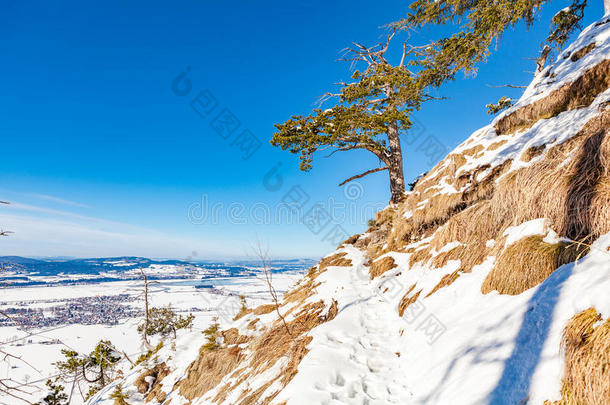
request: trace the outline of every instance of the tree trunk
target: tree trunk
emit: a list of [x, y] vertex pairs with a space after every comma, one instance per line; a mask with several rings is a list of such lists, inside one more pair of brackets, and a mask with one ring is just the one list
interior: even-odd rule
[[604, 7], [605, 15], [610, 15], [610, 0], [604, 0]]
[[388, 125], [388, 138], [390, 150], [390, 155], [387, 164], [389, 170], [391, 197], [391, 203], [395, 204], [400, 202], [404, 198], [405, 186], [403, 168], [402, 152], [397, 123], [394, 122]]
[[144, 329], [142, 335], [144, 345], [147, 350], [151, 350], [152, 346], [149, 342], [147, 332], [150, 322], [150, 317], [148, 297], [148, 280], [146, 274], [140, 266], [140, 271], [143, 277], [144, 281], [144, 290], [143, 295], [144, 293], [145, 312], [144, 317], [145, 317], [144, 322], [145, 320]]

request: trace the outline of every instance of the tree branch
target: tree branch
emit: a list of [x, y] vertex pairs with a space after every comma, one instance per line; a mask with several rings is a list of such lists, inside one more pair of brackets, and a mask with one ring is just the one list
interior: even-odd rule
[[342, 186], [347, 183], [356, 179], [361, 178], [374, 173], [385, 170], [388, 170], [388, 168], [389, 167], [385, 166], [383, 167], [369, 170], [361, 174], [353, 176], [347, 179], [338, 185], [339, 187]]
[[524, 89], [528, 87], [526, 86], [520, 86], [507, 84], [505, 85], [488, 85], [490, 84], [486, 85], [491, 88], [505, 88], [503, 87], [510, 88], [517, 88]]

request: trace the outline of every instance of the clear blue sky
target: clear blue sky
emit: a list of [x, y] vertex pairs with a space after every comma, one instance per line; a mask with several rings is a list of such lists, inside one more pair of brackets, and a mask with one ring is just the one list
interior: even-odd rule
[[[195, 251], [200, 259], [242, 256], [257, 237], [270, 245], [272, 254], [279, 257], [318, 257], [332, 250], [334, 243], [325, 237], [336, 223], [348, 234], [364, 231], [373, 211], [385, 205], [389, 198], [386, 173], [369, 176], [348, 190], [336, 186], [345, 178], [376, 166], [376, 160], [365, 152], [350, 152], [317, 160], [311, 173], [298, 172], [298, 158], [269, 145], [273, 124], [310, 110], [318, 97], [349, 74], [347, 64], [336, 61], [340, 50], [353, 41], [374, 44], [382, 32], [379, 27], [405, 14], [408, 1], [198, 1], [58, 1], [3, 2], [0, 14], [0, 95], [0, 135], [1, 143], [0, 200], [12, 201], [12, 206], [0, 206], [0, 227], [16, 232], [0, 242], [0, 255], [55, 256], [83, 256], [138, 255], [153, 257], [188, 257]], [[416, 116], [429, 134], [451, 149], [488, 120], [484, 105], [504, 95], [518, 97], [521, 90], [491, 89], [486, 84], [528, 84], [534, 63], [523, 58], [535, 56], [548, 28], [549, 16], [570, 2], [556, 0], [533, 30], [509, 32], [475, 78], [461, 78], [440, 90], [448, 101], [428, 103]], [[281, 200], [296, 185], [309, 196], [305, 212], [317, 202], [335, 207], [330, 224], [317, 233], [280, 210]], [[434, 164], [418, 150], [420, 140], [405, 148], [406, 178], [411, 179]], [[222, 139], [211, 126], [212, 120], [227, 107], [241, 123], [230, 139]], [[203, 119], [190, 107], [190, 101], [207, 88], [219, 105]], [[246, 161], [234, 140], [247, 128], [263, 145]], [[189, 66], [190, 94], [181, 97], [172, 91], [172, 80]], [[587, 9], [586, 25], [603, 14], [601, 0]], [[274, 190], [276, 176], [264, 176], [278, 163], [283, 183]], [[423, 32], [421, 40], [438, 32]]]

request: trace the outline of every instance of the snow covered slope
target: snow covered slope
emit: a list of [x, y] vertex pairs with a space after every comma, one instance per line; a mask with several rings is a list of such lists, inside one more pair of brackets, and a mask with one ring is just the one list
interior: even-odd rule
[[[459, 146], [416, 184], [403, 203], [378, 213], [376, 224], [363, 235], [355, 235], [317, 265], [285, 297], [281, 307], [267, 306], [242, 311], [228, 329], [213, 336], [221, 347], [202, 347], [203, 337], [176, 343], [177, 352], [164, 349], [156, 356], [170, 371], [167, 377], [160, 374], [144, 387], [136, 382], [145, 370], [140, 366], [128, 372], [122, 385], [131, 405], [149, 401], [167, 404], [534, 404], [571, 399], [579, 403], [610, 404], [609, 346], [610, 340], [610, 110], [610, 18], [586, 28], [576, 41], [535, 79], [518, 102]], [[114, 383], [90, 402], [109, 405]]]

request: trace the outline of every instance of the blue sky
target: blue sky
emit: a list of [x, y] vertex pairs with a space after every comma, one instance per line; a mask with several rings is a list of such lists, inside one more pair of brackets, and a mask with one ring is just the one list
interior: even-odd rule
[[[348, 152], [326, 160], [320, 155], [309, 174], [298, 171], [298, 158], [268, 145], [275, 124], [294, 114], [307, 114], [321, 94], [334, 88], [331, 84], [349, 77], [348, 65], [337, 61], [341, 50], [352, 41], [374, 44], [381, 36], [380, 26], [403, 16], [409, 2], [380, 0], [375, 2], [337, 1], [256, 2], [231, 0], [220, 2], [201, 1], [3, 2], [0, 18], [0, 51], [4, 57], [0, 69], [0, 138], [2, 142], [2, 168], [0, 172], [0, 200], [12, 201], [11, 206], [0, 206], [0, 227], [16, 232], [0, 242], [0, 255], [53, 256], [105, 256], [134, 255], [183, 258], [195, 252], [200, 259], [242, 257], [256, 239], [266, 242], [276, 257], [318, 257], [332, 250], [339, 235], [365, 231], [367, 220], [390, 199], [385, 173], [370, 176], [347, 188], [336, 187], [343, 180], [378, 164], [367, 152]], [[528, 33], [522, 27], [506, 34], [495, 52], [474, 78], [461, 77], [438, 92], [449, 100], [428, 103], [416, 116], [425, 134], [404, 149], [407, 181], [436, 163], [419, 150], [424, 137], [433, 136], [450, 150], [490, 119], [483, 106], [503, 95], [518, 97], [521, 90], [488, 88], [488, 84], [528, 84], [534, 62], [523, 58], [535, 56], [546, 33], [550, 16], [570, 2], [556, 1]], [[281, 201], [297, 192], [307, 196], [303, 213], [320, 202], [331, 219], [323, 229], [311, 229], [281, 209]], [[239, 120], [239, 127], [226, 140], [213, 129], [214, 118], [226, 108]], [[247, 129], [262, 145], [246, 160], [238, 144]], [[215, 100], [215, 109], [200, 116], [190, 105], [201, 93]], [[179, 95], [171, 89], [174, 79], [188, 68], [189, 94]], [[603, 15], [601, 0], [587, 9], [586, 25]], [[422, 41], [443, 31], [421, 32]]]

